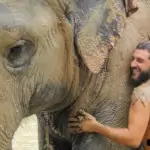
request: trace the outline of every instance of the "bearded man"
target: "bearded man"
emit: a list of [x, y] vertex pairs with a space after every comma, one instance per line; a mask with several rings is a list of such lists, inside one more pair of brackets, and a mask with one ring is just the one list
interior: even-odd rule
[[[104, 136], [114, 141], [127, 146], [131, 147], [136, 148], [139, 150], [149, 150], [150, 138], [150, 121], [149, 123], [150, 115], [150, 43], [149, 41], [147, 42], [143, 42], [139, 43], [133, 53], [133, 58], [131, 62], [131, 77], [135, 87], [131, 96], [131, 102], [129, 112], [128, 123], [128, 127], [126, 128], [114, 128], [107, 126], [104, 125], [99, 122], [91, 115], [82, 110], [80, 110], [78, 116], [77, 116], [73, 118], [69, 118], [69, 123], [68, 125], [71, 131], [76, 133], [87, 132], [95, 132]], [[80, 119], [83, 118], [82, 120]]]

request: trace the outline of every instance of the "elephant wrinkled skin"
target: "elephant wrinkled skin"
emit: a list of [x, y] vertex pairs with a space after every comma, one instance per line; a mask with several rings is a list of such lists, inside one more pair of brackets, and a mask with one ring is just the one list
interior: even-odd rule
[[[150, 29], [149, 25], [150, 21], [150, 0], [139, 0], [139, 10], [128, 18], [125, 15], [124, 0], [56, 0], [0, 0], [0, 62], [0, 84], [0, 150], [10, 150], [13, 136], [23, 118], [37, 113], [41, 120], [40, 112], [46, 110], [50, 112], [53, 117], [55, 128], [67, 139], [72, 139], [72, 150], [129, 150], [133, 149], [115, 143], [104, 137], [93, 133], [89, 134], [74, 135], [70, 135], [67, 129], [67, 117], [76, 113], [81, 107], [96, 117], [101, 123], [115, 127], [127, 127], [128, 108], [130, 103], [130, 96], [132, 88], [129, 82], [129, 64], [132, 52], [136, 45], [142, 40], [147, 40], [149, 37]], [[53, 137], [55, 141], [58, 139]]]

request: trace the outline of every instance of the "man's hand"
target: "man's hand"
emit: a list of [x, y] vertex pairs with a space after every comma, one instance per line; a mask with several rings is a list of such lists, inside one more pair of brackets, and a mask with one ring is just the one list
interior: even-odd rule
[[96, 120], [93, 116], [87, 113], [83, 110], [79, 110], [79, 111], [76, 117], [72, 118], [69, 118], [69, 122], [68, 124], [69, 130], [73, 133], [89, 132], [94, 132], [95, 126], [98, 122]]

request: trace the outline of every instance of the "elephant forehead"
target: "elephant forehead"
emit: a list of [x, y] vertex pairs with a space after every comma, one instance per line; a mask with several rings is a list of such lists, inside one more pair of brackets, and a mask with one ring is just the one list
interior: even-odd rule
[[[11, 39], [11, 40], [17, 37], [16, 34], [17, 33], [15, 30], [15, 34], [13, 33], [12, 32], [13, 29], [16, 29], [17, 24], [14, 14], [10, 8], [4, 3], [3, 4], [0, 0], [0, 47], [1, 49], [4, 45], [5, 47], [5, 43], [7, 45], [6, 43], [10, 43], [10, 39]], [[9, 38], [11, 37], [15, 37], [14, 38]]]
[[0, 27], [11, 28], [13, 28], [17, 26], [22, 26], [26, 24], [26, 23], [30, 23], [28, 21], [32, 19], [34, 12], [33, 14], [33, 10], [23, 3], [14, 4], [13, 2], [12, 5], [10, 0], [10, 3], [6, 3], [5, 1], [5, 3], [0, 1]]
[[[52, 9], [44, 7], [43, 6], [38, 0], [36, 1], [30, 1], [33, 3], [29, 3], [29, 0], [23, 1], [16, 1], [8, 0], [4, 2], [0, 1], [0, 38], [6, 36], [8, 37], [17, 32], [27, 32], [33, 36], [35, 35], [31, 32], [33, 31], [40, 34], [45, 30], [45, 32], [48, 28], [54, 27], [58, 21], [58, 19]], [[20, 37], [22, 33], [18, 34], [16, 35]], [[48, 26], [47, 27], [47, 28], [44, 27]]]
[[14, 26], [15, 25], [15, 21], [14, 16], [13, 14], [7, 6], [2, 3], [0, 3], [0, 26], [11, 25], [9, 26]]

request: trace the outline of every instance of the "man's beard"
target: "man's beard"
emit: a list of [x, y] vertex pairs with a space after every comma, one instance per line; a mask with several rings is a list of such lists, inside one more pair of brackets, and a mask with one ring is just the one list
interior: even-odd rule
[[[148, 80], [150, 79], [150, 69], [146, 71], [142, 71], [137, 79], [132, 79], [132, 84], [133, 82], [134, 87], [136, 87], [142, 84], [143, 83], [144, 83]], [[133, 69], [135, 68], [132, 68], [131, 71], [131, 76], [133, 73]]]

